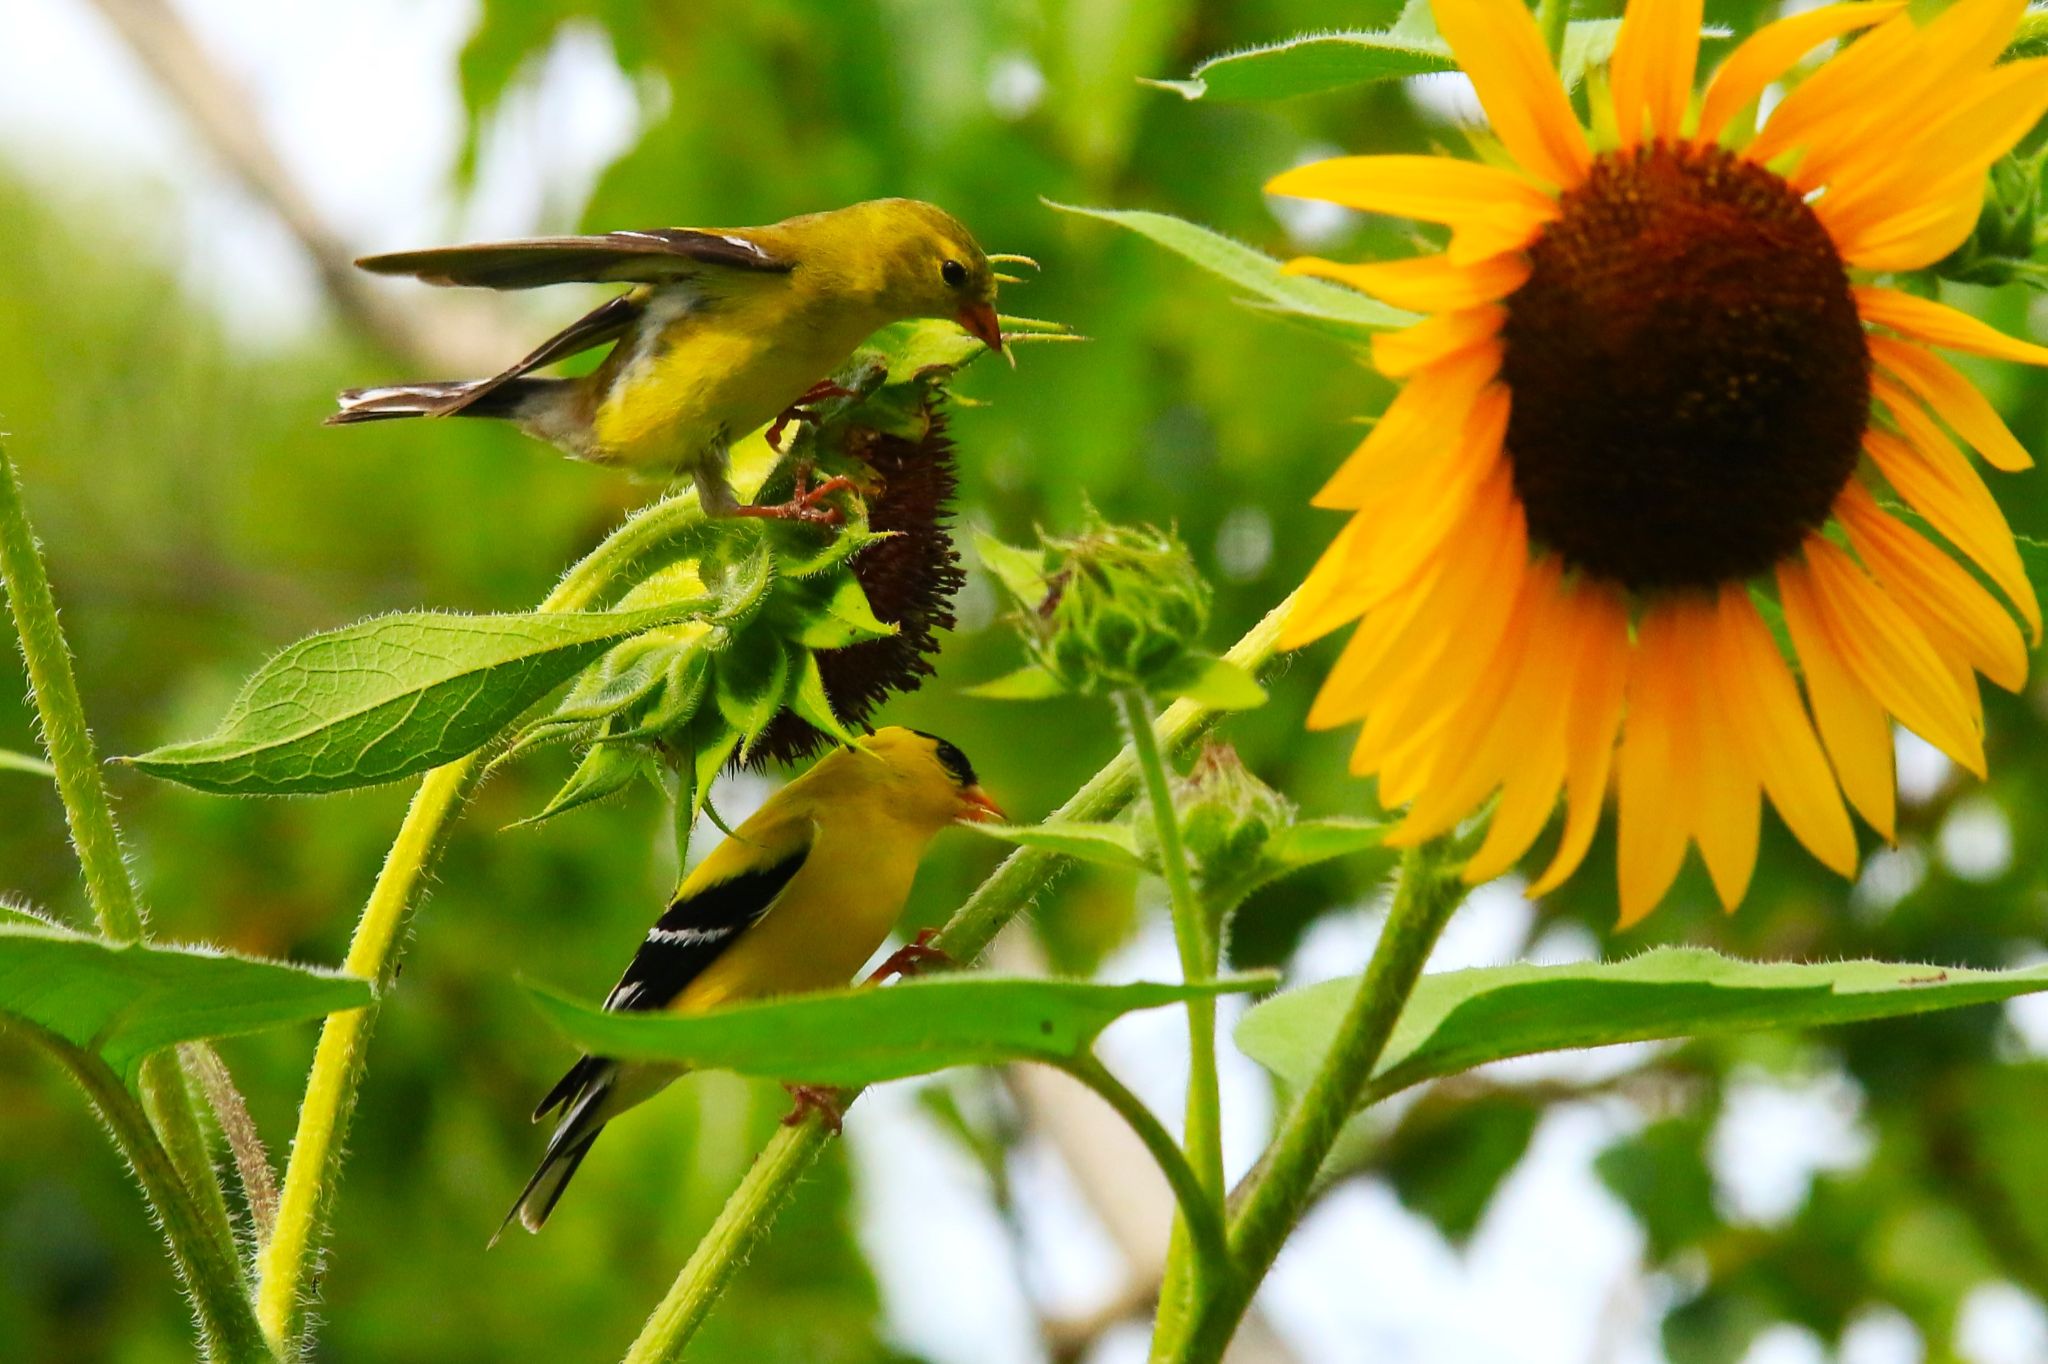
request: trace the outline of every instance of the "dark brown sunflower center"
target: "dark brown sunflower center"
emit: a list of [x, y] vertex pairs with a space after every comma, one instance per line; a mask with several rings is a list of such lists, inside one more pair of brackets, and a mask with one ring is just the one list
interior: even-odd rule
[[1513, 396], [1506, 444], [1532, 536], [1574, 565], [1634, 588], [1707, 585], [1762, 572], [1821, 523], [1856, 464], [1869, 401], [1869, 360], [1845, 270], [1830, 237], [1805, 203], [1778, 176], [1720, 150], [1660, 145], [1602, 156], [1529, 251], [1532, 275], [1507, 301], [1502, 375]]

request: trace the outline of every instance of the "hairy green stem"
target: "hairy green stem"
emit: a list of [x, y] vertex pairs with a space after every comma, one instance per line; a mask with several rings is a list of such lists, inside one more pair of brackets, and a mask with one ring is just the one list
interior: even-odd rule
[[[260, 1254], [257, 1315], [273, 1348], [288, 1360], [304, 1356], [306, 1318], [314, 1293], [310, 1281], [338, 1182], [346, 1134], [363, 1076], [368, 1041], [378, 1004], [330, 1015], [323, 1025], [284, 1176], [274, 1231]], [[483, 769], [480, 751], [426, 773], [384, 863], [353, 936], [343, 969], [374, 982], [380, 994], [395, 979], [408, 926], [433, 866]], [[543, 612], [588, 609], [634, 563], [702, 518], [694, 497], [687, 493], [661, 502], [630, 519], [569, 571], [541, 605]]]
[[1204, 1184], [1199, 1171], [1151, 1111], [1092, 1054], [1057, 1065], [1093, 1090], [1117, 1112], [1145, 1145], [1173, 1189], [1191, 1249], [1191, 1279], [1197, 1291], [1210, 1291], [1229, 1275], [1231, 1267], [1218, 1191]]
[[99, 1057], [54, 1040], [51, 1047], [83, 1088], [133, 1170], [161, 1224], [192, 1307], [204, 1357], [219, 1364], [275, 1364], [253, 1312], [245, 1276], [232, 1244], [223, 1245], [208, 1225], [209, 1218], [158, 1139], [147, 1114], [117, 1076]]
[[1185, 1334], [1172, 1357], [1181, 1364], [1211, 1364], [1221, 1358], [1255, 1290], [1314, 1194], [1317, 1177], [1341, 1129], [1357, 1109], [1395, 1025], [1440, 934], [1466, 891], [1448, 841], [1441, 840], [1409, 850], [1404, 857], [1389, 917], [1354, 999], [1316, 1074], [1295, 1103], [1261, 1163], [1239, 1194], [1228, 1237], [1237, 1275], [1195, 1303]]
[[1569, 24], [1570, 0], [1538, 0], [1537, 18], [1545, 46], [1550, 56], [1553, 67], [1561, 66], [1562, 55]]
[[[800, 1177], [823, 1150], [830, 1133], [821, 1121], [816, 1118], [777, 1132], [732, 1195], [625, 1356], [627, 1364], [677, 1361], [734, 1275], [766, 1233]], [[971, 961], [986, 949], [1003, 926], [1032, 903], [1072, 861], [1058, 853], [1022, 847], [1008, 856], [949, 920], [933, 944], [959, 961]], [[1048, 819], [1052, 821], [1098, 821], [1113, 817], [1128, 804], [1137, 787], [1136, 757], [1127, 746]], [[1290, 596], [1254, 626], [1225, 657], [1256, 673], [1275, 658], [1277, 638], [1294, 600]], [[1191, 743], [1217, 718], [1219, 713], [1183, 699], [1166, 708], [1154, 730], [1170, 752]]]
[[[1169, 772], [1152, 729], [1154, 717], [1150, 700], [1140, 689], [1121, 691], [1117, 699], [1138, 768], [1159, 853], [1183, 979], [1190, 981], [1212, 979], [1217, 970], [1217, 947], [1206, 911], [1196, 894], [1170, 786]], [[1206, 1198], [1219, 1208], [1224, 1191], [1215, 1031], [1216, 1004], [1212, 996], [1186, 1001], [1190, 1057], [1182, 1144]], [[1155, 1341], [1173, 1338], [1186, 1311], [1191, 1284], [1192, 1249], [1185, 1211], [1173, 1228], [1163, 1279]]]
[[[14, 464], [0, 446], [0, 568], [48, 754], [99, 931], [113, 942], [133, 942], [145, 937], [145, 915], [126, 860], [43, 559], [27, 514]], [[198, 1227], [233, 1259], [236, 1245], [227, 1207], [194, 1100], [174, 1050], [164, 1050], [145, 1059], [138, 1084], [144, 1108], [199, 1211]], [[192, 1250], [173, 1245], [174, 1256]]]

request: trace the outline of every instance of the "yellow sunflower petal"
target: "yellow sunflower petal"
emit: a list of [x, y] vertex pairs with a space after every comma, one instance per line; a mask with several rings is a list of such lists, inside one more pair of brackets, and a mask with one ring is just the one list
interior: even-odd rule
[[1896, 788], [1891, 724], [1883, 708], [1855, 676], [1830, 641], [1804, 565], [1793, 560], [1780, 566], [1777, 582], [1787, 627], [1804, 672], [1808, 697], [1832, 766], [1851, 804], [1889, 842], [1895, 841]]
[[1770, 162], [1822, 135], [1865, 116], [1911, 65], [1920, 30], [1908, 13], [1900, 12], [1825, 63], [1793, 88], [1776, 106], [1744, 154], [1759, 164]]
[[1287, 273], [1311, 275], [1333, 280], [1399, 308], [1430, 314], [1471, 308], [1502, 299], [1525, 283], [1532, 268], [1521, 254], [1508, 253], [1467, 264], [1453, 261], [1447, 253], [1372, 264], [1346, 264], [1310, 257], [1294, 259], [1284, 267]]
[[1862, 285], [1851, 288], [1860, 315], [1866, 323], [1884, 327], [1928, 345], [2036, 365], [2048, 364], [2048, 348], [2010, 337], [1969, 314], [1934, 301], [1880, 286]]
[[[1807, 149], [1789, 181], [1801, 190], [1854, 181], [1859, 171], [1871, 167], [1873, 153], [1894, 152], [1928, 127], [1930, 110], [1948, 107], [1957, 88], [1988, 69], [2013, 33], [2027, 0], [1960, 0], [1926, 24], [1903, 35], [1897, 25], [1911, 25], [1908, 17], [1893, 21], [1824, 68], [1780, 105], [1750, 151], [1754, 160], [1769, 160], [1794, 143], [1778, 147], [1774, 135], [1782, 120], [1804, 129], [1797, 141]], [[1817, 94], [1812, 87], [1837, 70], [1852, 70], [1854, 90]]]
[[1412, 477], [1415, 467], [1467, 432], [1479, 397], [1497, 374], [1500, 356], [1499, 346], [1481, 344], [1418, 373], [1391, 402], [1370, 433], [1311, 502], [1318, 507], [1356, 511], [1384, 498]]
[[1804, 549], [1814, 596], [1828, 639], [1856, 676], [1886, 708], [1905, 725], [1980, 778], [1986, 774], [1981, 734], [1971, 722], [1970, 705], [1944, 661], [1905, 612], [1840, 549], [1820, 536], [1809, 536]]
[[1729, 694], [1714, 670], [1718, 632], [1717, 603], [1711, 598], [1689, 595], [1675, 602], [1679, 640], [1692, 695], [1695, 733], [1690, 778], [1695, 785], [1693, 835], [1724, 909], [1732, 911], [1744, 897], [1755, 869], [1760, 831], [1759, 777], [1737, 735], [1732, 712], [1739, 699]]
[[1505, 309], [1495, 304], [1441, 314], [1401, 330], [1377, 333], [1371, 341], [1373, 366], [1388, 377], [1401, 378], [1453, 358], [1494, 339], [1506, 317]]
[[1882, 586], [1944, 651], [1955, 653], [2003, 689], [2014, 693], [2023, 688], [2029, 665], [2026, 640], [2006, 609], [1949, 555], [1882, 509], [1869, 491], [1853, 480], [1836, 503], [1836, 514], [1848, 534], [1852, 548]]
[[1508, 420], [1509, 401], [1506, 389], [1494, 384], [1479, 395], [1459, 436], [1418, 470], [1384, 507], [1375, 509], [1385, 529], [1366, 561], [1356, 565], [1357, 595], [1369, 608], [1412, 580], [1435, 555], [1487, 479], [1502, 463], [1502, 447]]
[[1905, 8], [1895, 0], [1878, 3], [1853, 3], [1833, 5], [1784, 18], [1760, 28], [1735, 49], [1717, 71], [1707, 89], [1696, 136], [1701, 143], [1715, 142], [1736, 114], [1760, 98], [1766, 88], [1809, 51], [1827, 41], [1886, 20]]
[[2010, 472], [2030, 468], [2034, 461], [1987, 399], [1967, 377], [1943, 359], [1922, 347], [1879, 334], [1867, 338], [1872, 360], [1907, 387], [1993, 467]]
[[1374, 529], [1369, 517], [1355, 516], [1347, 522], [1307, 576], [1282, 627], [1277, 646], [1285, 651], [1301, 648], [1353, 620], [1365, 611], [1362, 603], [1354, 604], [1348, 589], [1353, 567]]
[[1981, 207], [1983, 175], [1990, 165], [2035, 126], [2048, 106], [2048, 58], [2011, 62], [1978, 80], [1944, 111], [1931, 117], [1921, 111], [1922, 130], [1903, 140], [1875, 141], [1839, 167], [1827, 193], [1815, 202], [1815, 210], [1852, 263], [1860, 264], [1858, 244], [1886, 239], [1903, 223], [1918, 228], [1951, 220], [1958, 207], [1974, 213]]
[[1513, 172], [1475, 162], [1425, 155], [1344, 156], [1298, 167], [1276, 176], [1265, 185], [1266, 193], [1322, 200], [1359, 210], [1450, 225], [1454, 234], [1453, 260], [1463, 264], [1526, 245], [1544, 225], [1561, 212], [1555, 199]]
[[1874, 272], [1891, 272], [1919, 269], [1945, 258], [1966, 240], [1977, 223], [1982, 211], [1981, 188], [1983, 173], [1980, 169], [1964, 192], [1953, 194], [1947, 201], [1933, 203], [1886, 220], [1847, 238], [1838, 238], [1837, 247], [1846, 262], [1858, 269]]
[[1845, 876], [1853, 875], [1857, 859], [1856, 841], [1834, 777], [1812, 729], [1782, 654], [1762, 622], [1744, 584], [1732, 583], [1722, 587], [1713, 612], [1712, 675], [1725, 703], [1725, 715], [1734, 738], [1789, 828], [1817, 859]]
[[1577, 618], [1574, 628], [1581, 642], [1575, 685], [1562, 702], [1566, 709], [1567, 821], [1552, 862], [1530, 887], [1532, 897], [1550, 893], [1577, 869], [1591, 845], [1604, 804], [1620, 724], [1631, 653], [1627, 608], [1617, 591], [1606, 586], [1581, 581], [1572, 588], [1568, 600]]
[[1635, 0], [1626, 8], [1610, 63], [1610, 83], [1620, 148], [1629, 150], [1642, 141], [1677, 139], [1694, 79], [1702, 17], [1702, 0]]
[[1647, 916], [1665, 894], [1683, 864], [1697, 789], [1691, 751], [1697, 737], [1689, 694], [1690, 682], [1674, 603], [1654, 602], [1643, 615], [1630, 667], [1625, 719], [1617, 761], [1620, 927], [1626, 929]]
[[1474, 86], [1495, 135], [1519, 164], [1530, 173], [1564, 190], [1578, 185], [1591, 163], [1591, 152], [1559, 78], [1550, 61], [1531, 11], [1521, 0], [1432, 0], [1431, 8], [1439, 30]]
[[1892, 487], [1943, 536], [1979, 565], [2017, 608], [2037, 641], [2043, 627], [2040, 607], [2003, 513], [1976, 471], [1931, 420], [1906, 400], [1901, 402], [1880, 382], [1873, 391], [1886, 400], [1905, 440], [1874, 430], [1866, 433], [1864, 447]]
[[1356, 720], [1376, 707], [1390, 685], [1417, 669], [1427, 669], [1447, 646], [1447, 637], [1468, 612], [1486, 613], [1486, 603], [1501, 595], [1497, 587], [1514, 555], [1526, 556], [1525, 525], [1505, 485], [1483, 488], [1454, 534], [1458, 542], [1487, 547], [1482, 553], [1447, 555], [1390, 601], [1367, 614], [1345, 648], [1310, 712], [1310, 728], [1326, 728]]
[[1554, 707], [1568, 659], [1556, 620], [1560, 565], [1552, 555], [1528, 567], [1510, 622], [1490, 661], [1479, 673], [1479, 687], [1464, 698], [1435, 749], [1435, 767], [1445, 775], [1419, 796], [1397, 831], [1404, 842], [1420, 842], [1450, 828], [1474, 808], [1533, 752], [1545, 709]]

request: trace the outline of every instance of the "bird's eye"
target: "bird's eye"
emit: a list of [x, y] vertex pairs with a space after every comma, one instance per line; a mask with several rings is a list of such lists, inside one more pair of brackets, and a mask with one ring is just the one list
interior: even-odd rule
[[957, 260], [947, 259], [941, 264], [941, 277], [949, 287], [959, 288], [966, 283], [968, 273], [963, 264]]

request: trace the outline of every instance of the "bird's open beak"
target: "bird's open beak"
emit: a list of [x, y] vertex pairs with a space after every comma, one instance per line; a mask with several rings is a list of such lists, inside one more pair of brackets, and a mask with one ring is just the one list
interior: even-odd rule
[[1007, 816], [978, 784], [967, 788], [961, 794], [961, 808], [956, 817], [956, 823], [1007, 823]]
[[957, 315], [956, 319], [963, 328], [989, 348], [999, 354], [1005, 354], [1004, 340], [1000, 328], [998, 316], [992, 304], [986, 303], [965, 305]]

